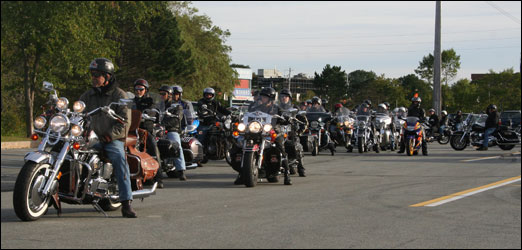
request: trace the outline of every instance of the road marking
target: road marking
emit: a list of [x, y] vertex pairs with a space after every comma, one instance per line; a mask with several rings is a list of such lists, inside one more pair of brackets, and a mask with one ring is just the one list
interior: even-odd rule
[[497, 158], [513, 156], [520, 155], [520, 152], [514, 152], [510, 153], [498, 156], [484, 157], [471, 159], [465, 160], [461, 160], [461, 162], [468, 162], [484, 160], [491, 159], [497, 159]]
[[517, 176], [493, 183], [479, 187], [466, 190], [446, 196], [424, 202], [419, 203], [409, 206], [414, 207], [429, 206], [431, 207], [436, 206], [453, 201], [485, 191], [491, 189], [506, 185], [512, 183], [516, 182], [521, 180], [521, 176]]

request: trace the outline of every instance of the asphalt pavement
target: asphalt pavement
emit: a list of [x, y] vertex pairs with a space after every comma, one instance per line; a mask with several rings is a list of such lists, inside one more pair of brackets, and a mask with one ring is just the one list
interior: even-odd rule
[[2, 248], [417, 248], [488, 248], [492, 249], [521, 248], [521, 174], [520, 145], [506, 152], [494, 147], [487, 151], [477, 151], [470, 148], [463, 151], [454, 151], [450, 146], [430, 143], [428, 156], [419, 155], [410, 157], [392, 152], [347, 153], [339, 146], [335, 157], [324, 151], [315, 157], [306, 152], [305, 159], [307, 177], [292, 176], [293, 186], [286, 186], [281, 183], [260, 182], [254, 189], [232, 184], [237, 174], [223, 161], [210, 161], [202, 167], [187, 172], [187, 181], [183, 182], [176, 179], [165, 179], [165, 188], [158, 190], [154, 196], [132, 202], [138, 214], [138, 219], [121, 218], [121, 211], [108, 212], [109, 219], [95, 211], [92, 206], [63, 204], [63, 214], [59, 218], [53, 208], [43, 217], [33, 222], [22, 222], [15, 215], [12, 204], [12, 191], [16, 177], [23, 163], [23, 156], [32, 149], [2, 150], [1, 155], [1, 244]]

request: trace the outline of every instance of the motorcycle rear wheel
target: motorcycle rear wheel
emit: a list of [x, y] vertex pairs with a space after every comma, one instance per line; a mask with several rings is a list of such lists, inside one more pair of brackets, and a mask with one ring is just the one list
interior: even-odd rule
[[52, 165], [46, 163], [40, 164], [30, 161], [25, 163], [20, 172], [15, 183], [13, 194], [13, 206], [16, 214], [22, 221], [33, 221], [37, 220], [44, 215], [47, 210], [51, 200], [51, 195], [41, 196], [37, 190], [49, 180], [45, 175], [46, 170], [52, 168]]
[[443, 144], [442, 145], [449, 143], [450, 139], [450, 137], [448, 136], [443, 135], [439, 137], [438, 140], [439, 144]]
[[121, 207], [122, 204], [119, 202], [115, 202], [109, 199], [101, 199], [98, 204], [104, 211], [114, 211]]

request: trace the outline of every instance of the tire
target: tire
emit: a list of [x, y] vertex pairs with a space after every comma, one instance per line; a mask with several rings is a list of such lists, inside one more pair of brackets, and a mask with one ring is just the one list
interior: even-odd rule
[[409, 139], [411, 140], [406, 141], [406, 151], [408, 156], [410, 156], [414, 155], [414, 150], [415, 152], [414, 148], [415, 144], [414, 146], [414, 139]]
[[171, 178], [178, 178], [177, 171], [173, 170], [174, 171], [170, 171], [166, 172], [168, 177]]
[[254, 152], [244, 152], [243, 162], [241, 172], [241, 176], [243, 177], [245, 186], [248, 187], [255, 187], [257, 183], [258, 174], [258, 170], [256, 165], [255, 162], [256, 161], [255, 157]]
[[443, 135], [439, 137], [437, 141], [440, 142], [438, 143], [444, 145], [448, 143], [449, 143], [450, 139], [450, 137], [448, 136]]
[[319, 153], [319, 149], [318, 140], [316, 140], [318, 139], [314, 140], [312, 154], [312, 156], [317, 156]]
[[275, 183], [279, 182], [279, 176], [275, 175], [277, 176], [267, 177], [267, 181], [270, 183]]
[[52, 168], [52, 166], [46, 163], [40, 164], [31, 161], [27, 161], [20, 171], [16, 180], [13, 193], [13, 206], [16, 214], [22, 221], [35, 221], [45, 214], [49, 206], [52, 196], [42, 197], [37, 193], [38, 187], [45, 183], [47, 179], [45, 176], [46, 169]]
[[112, 200], [108, 199], [101, 199], [98, 204], [104, 211], [114, 211], [120, 208], [122, 204], [119, 202], [113, 202]]
[[423, 141], [421, 146], [422, 150], [422, 154], [425, 156], [429, 155], [428, 154], [427, 144], [426, 141]]
[[499, 147], [503, 150], [510, 150], [514, 148], [516, 146], [514, 145], [499, 145]]
[[462, 136], [461, 134], [459, 134], [451, 136], [450, 143], [451, 147], [455, 150], [460, 151], [464, 150], [467, 146], [469, 139], [468, 137], [464, 138], [461, 142], [460, 140]]

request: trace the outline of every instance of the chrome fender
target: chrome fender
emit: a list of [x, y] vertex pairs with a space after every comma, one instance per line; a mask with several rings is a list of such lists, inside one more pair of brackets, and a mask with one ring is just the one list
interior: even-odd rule
[[46, 162], [52, 165], [54, 164], [54, 160], [53, 156], [49, 153], [38, 151], [34, 151], [36, 152], [30, 152], [25, 155], [24, 160], [25, 162], [30, 161], [34, 161], [32, 162], [39, 163]]

